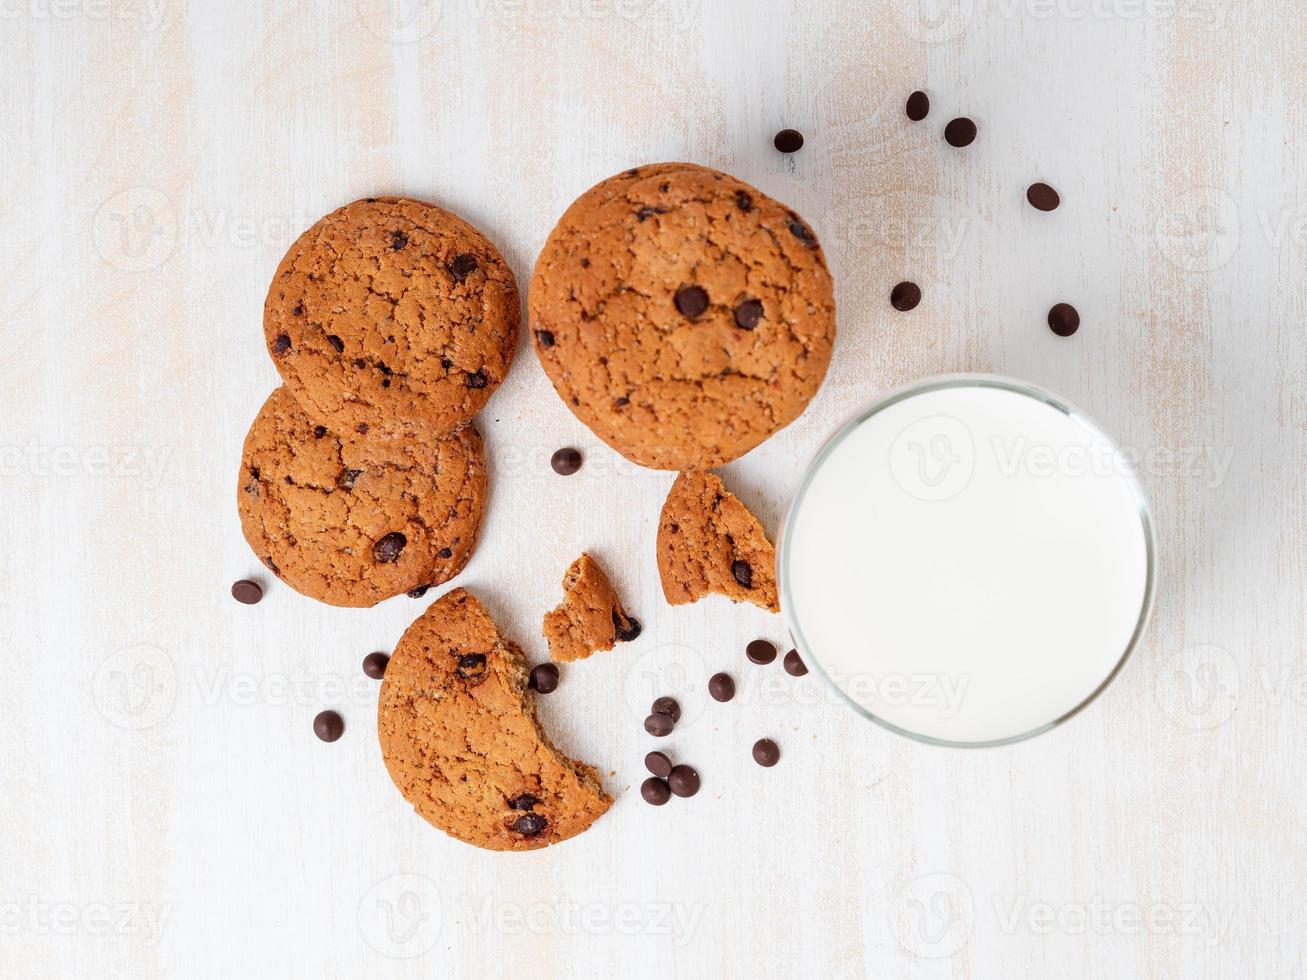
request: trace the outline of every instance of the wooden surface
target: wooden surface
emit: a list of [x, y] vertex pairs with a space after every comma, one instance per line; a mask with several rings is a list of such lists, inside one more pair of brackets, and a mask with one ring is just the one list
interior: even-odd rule
[[[1307, 878], [1304, 434], [1307, 100], [1301, 4], [1227, 0], [896, 0], [880, 4], [703, 0], [479, 0], [225, 4], [156, 0], [18, 0], [0, 5], [0, 285], [4, 540], [0, 600], [7, 671], [0, 687], [0, 972], [9, 977], [468, 976], [1303, 977]], [[467, 216], [501, 245], [523, 283], [551, 223], [579, 192], [618, 169], [672, 158], [725, 168], [799, 209], [821, 234], [837, 279], [841, 334], [827, 382], [806, 415], [723, 474], [774, 531], [803, 462], [838, 421], [886, 388], [942, 370], [994, 370], [1045, 385], [1083, 406], [1140, 458], [1159, 529], [1162, 579], [1148, 640], [1104, 698], [1062, 730], [1005, 750], [960, 753], [913, 744], [861, 721], [819, 687], [742, 661], [747, 639], [783, 636], [780, 620], [717, 600], [674, 610], [661, 601], [651, 546], [668, 475], [627, 466], [570, 417], [526, 347], [481, 421], [493, 459], [493, 496], [482, 546], [462, 579], [534, 656], [565, 565], [584, 548], [603, 558], [646, 630], [636, 644], [571, 668], [542, 711], [562, 746], [606, 770], [618, 803], [586, 836], [540, 854], [491, 855], [458, 844], [413, 817], [385, 776], [374, 737], [375, 686], [357, 668], [365, 652], [389, 648], [425, 604], [400, 597], [370, 611], [332, 610], [274, 583], [256, 608], [231, 601], [230, 581], [260, 571], [240, 536], [234, 503], [240, 440], [277, 376], [263, 349], [259, 312], [270, 273], [290, 240], [320, 214], [355, 197], [394, 192], [429, 197]], [[663, 692], [682, 696], [687, 713], [669, 748], [704, 774], [700, 796], [655, 810], [638, 800], [647, 701]], [[741, 682], [737, 703], [703, 705], [702, 676], [729, 667]], [[1084, 325], [1069, 341], [1052, 336], [1042, 318], [1061, 299], [1079, 307]], [[339, 744], [318, 743], [309, 722], [324, 705], [339, 705], [349, 727]], [[566, 481], [549, 472], [547, 454], [568, 443], [586, 450], [586, 468]], [[925, 301], [907, 316], [889, 308], [888, 290], [904, 277], [922, 284]], [[960, 152], [939, 137], [956, 113], [979, 121], [979, 141]], [[1060, 188], [1064, 207], [1042, 216], [1022, 201], [1034, 178]], [[747, 755], [762, 734], [782, 744], [782, 764], [764, 772]], [[797, 157], [776, 155], [769, 138], [785, 125], [808, 136]], [[930, 91], [931, 117], [911, 126], [901, 105], [915, 87]]]

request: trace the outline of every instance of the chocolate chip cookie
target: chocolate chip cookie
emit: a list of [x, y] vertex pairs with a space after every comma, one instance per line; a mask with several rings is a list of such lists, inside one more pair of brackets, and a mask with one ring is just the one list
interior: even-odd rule
[[779, 612], [774, 549], [758, 519], [709, 471], [683, 472], [674, 483], [662, 508], [657, 538], [657, 561], [665, 597], [671, 605], [690, 604], [710, 593], [724, 594], [734, 601], [746, 600], [771, 612]]
[[564, 599], [561, 605], [544, 616], [543, 632], [548, 641], [551, 658], [556, 661], [573, 661], [586, 658], [595, 652], [610, 650], [619, 642], [626, 642], [636, 639], [642, 631], [641, 623], [626, 613], [608, 577], [599, 564], [586, 552], [567, 568], [563, 581]]
[[339, 433], [310, 417], [283, 386], [267, 399], [245, 438], [239, 482], [238, 505], [245, 538], [267, 567], [298, 592], [337, 606], [369, 606], [396, 594], [449, 580], [463, 568], [473, 552], [484, 508], [487, 476], [481, 439], [470, 425], [447, 437], [417, 427], [382, 438], [350, 432]]
[[521, 650], [501, 636], [482, 604], [464, 589], [455, 589], [433, 604], [403, 635], [385, 672], [378, 709], [378, 731], [384, 762], [397, 787], [422, 818], [459, 840], [491, 850], [531, 850], [562, 841], [584, 831], [612, 805], [595, 768], [570, 759], [557, 750], [539, 726]]
[[290, 392], [316, 420], [339, 432], [364, 432], [417, 422], [447, 433], [472, 419], [507, 375], [516, 345], [521, 304], [513, 274], [494, 246], [466, 221], [434, 205], [403, 198], [374, 198], [351, 203], [324, 217], [295, 241], [277, 268], [265, 302], [264, 327], [269, 351]]
[[684, 470], [720, 465], [745, 453], [798, 416], [816, 392], [827, 370], [835, 335], [835, 307], [832, 279], [812, 227], [790, 209], [729, 175], [691, 164], [674, 163], [639, 167], [601, 182], [572, 203], [550, 235], [535, 265], [528, 304], [535, 349], [556, 390], [575, 415], [608, 444], [634, 462], [655, 468]]

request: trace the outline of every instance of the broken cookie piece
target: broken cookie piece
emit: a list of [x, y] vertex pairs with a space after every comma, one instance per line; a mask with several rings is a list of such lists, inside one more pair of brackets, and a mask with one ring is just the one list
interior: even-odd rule
[[612, 805], [596, 770], [561, 753], [543, 732], [536, 717], [534, 694], [527, 689], [527, 667], [520, 649], [503, 638], [481, 603], [464, 589], [455, 589], [433, 604], [403, 635], [385, 670], [378, 709], [378, 733], [385, 765], [395, 784], [420, 816], [455, 838], [485, 849], [512, 851], [538, 849], [582, 833]]
[[680, 474], [671, 488], [661, 512], [657, 541], [658, 566], [665, 596], [671, 605], [691, 604], [709, 593], [723, 594], [735, 601], [745, 600], [771, 612], [779, 611], [773, 546], [756, 517], [724, 487], [720, 479], [709, 471], [693, 471]]
[[562, 604], [544, 616], [543, 632], [548, 641], [551, 659], [564, 662], [583, 659], [598, 651], [612, 649], [616, 643], [634, 640], [641, 633], [641, 624], [625, 612], [609, 579], [597, 562], [584, 552], [568, 569], [563, 580], [564, 598]]

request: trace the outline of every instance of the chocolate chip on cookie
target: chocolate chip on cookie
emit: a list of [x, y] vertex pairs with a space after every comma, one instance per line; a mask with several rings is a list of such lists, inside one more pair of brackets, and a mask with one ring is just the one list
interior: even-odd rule
[[485, 503], [487, 476], [481, 440], [471, 425], [447, 437], [416, 426], [390, 437], [331, 432], [318, 435], [321, 424], [310, 418], [283, 386], [268, 398], [246, 436], [237, 497], [243, 533], [252, 548], [277, 575], [301, 593], [338, 606], [370, 606], [391, 596], [447, 581], [464, 568], [475, 546]]
[[721, 593], [735, 601], [746, 600], [772, 612], [779, 611], [773, 547], [756, 517], [726, 489], [718, 477], [708, 471], [683, 472], [674, 483], [661, 511], [657, 540], [657, 560], [664, 593], [670, 605], [691, 603], [710, 593]]
[[747, 452], [800, 415], [825, 376], [836, 332], [833, 284], [815, 233], [803, 219], [770, 197], [729, 175], [691, 164], [673, 163], [642, 167], [602, 181], [575, 201], [554, 228], [536, 263], [528, 300], [537, 356], [566, 406], [604, 441], [636, 464], [679, 470], [720, 465]]
[[264, 327], [269, 346], [286, 385], [314, 419], [336, 431], [356, 431], [360, 424], [387, 429], [417, 423], [446, 434], [472, 419], [506, 375], [516, 346], [520, 304], [513, 274], [493, 245], [466, 221], [434, 205], [393, 196], [354, 202], [326, 215], [294, 242], [276, 270], [264, 305]]
[[[610, 807], [612, 800], [603, 790], [597, 770], [565, 756], [541, 730], [535, 714], [534, 697], [526, 688], [526, 667], [520, 650], [501, 636], [482, 605], [468, 592], [457, 588], [439, 599], [407, 630], [396, 647], [382, 684], [376, 722], [385, 766], [401, 793], [424, 819], [459, 840], [492, 850], [531, 850], [553, 844], [581, 833]], [[476, 670], [480, 678], [473, 684], [464, 674]], [[466, 665], [468, 656], [477, 659], [474, 667]]]

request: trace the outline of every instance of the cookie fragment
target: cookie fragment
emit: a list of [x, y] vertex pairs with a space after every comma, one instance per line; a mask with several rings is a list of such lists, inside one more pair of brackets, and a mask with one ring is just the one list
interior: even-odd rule
[[395, 784], [421, 817], [455, 838], [485, 849], [511, 851], [536, 849], [565, 840], [585, 830], [612, 805], [595, 768], [567, 757], [554, 746], [538, 724], [522, 651], [502, 637], [480, 601], [463, 589], [455, 589], [433, 604], [403, 635], [385, 672], [378, 709], [378, 733], [385, 765]]
[[561, 605], [544, 616], [543, 632], [549, 643], [550, 655], [554, 661], [566, 662], [587, 658], [595, 652], [610, 650], [618, 643], [635, 639], [641, 633], [641, 624], [625, 612], [609, 579], [599, 564], [586, 552], [567, 568], [563, 581], [564, 599]]
[[745, 600], [771, 612], [779, 612], [774, 549], [758, 519], [726, 489], [719, 478], [706, 470], [680, 473], [668, 494], [661, 513], [657, 539], [657, 560], [664, 593], [670, 605], [689, 604], [712, 592], [726, 595], [734, 601]]
[[302, 594], [338, 606], [365, 607], [410, 590], [447, 581], [463, 570], [475, 547], [485, 503], [487, 474], [481, 439], [471, 425], [447, 437], [416, 426], [390, 438], [330, 430], [307, 415], [284, 386], [267, 398], [244, 442], [237, 494], [242, 530], [252, 549], [276, 575]]

